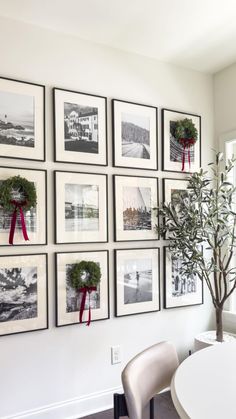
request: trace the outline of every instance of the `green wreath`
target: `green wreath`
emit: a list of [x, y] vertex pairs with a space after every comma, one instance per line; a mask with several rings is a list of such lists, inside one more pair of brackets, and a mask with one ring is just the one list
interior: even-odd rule
[[14, 190], [18, 190], [23, 195], [24, 199], [21, 203], [21, 201], [17, 202], [19, 207], [22, 202], [22, 206], [24, 207], [24, 211], [26, 211], [33, 207], [36, 207], [37, 201], [37, 197], [36, 190], [35, 186], [33, 182], [29, 182], [27, 179], [20, 176], [14, 176], [3, 181], [0, 185], [0, 205], [7, 211], [12, 211], [16, 209], [16, 200], [13, 199], [12, 192]]
[[182, 120], [178, 120], [175, 125], [174, 134], [174, 136], [178, 142], [182, 145], [194, 145], [196, 142], [198, 138], [198, 132], [195, 126], [195, 125], [191, 119], [186, 118]]
[[[99, 284], [101, 277], [101, 271], [100, 267], [97, 263], [90, 261], [81, 261], [81, 262], [74, 264], [70, 271], [69, 272], [69, 276], [71, 284], [72, 287], [78, 290], [78, 289], [86, 287], [88, 288], [91, 287], [95, 287]], [[85, 273], [86, 274], [86, 278], [84, 278]]]

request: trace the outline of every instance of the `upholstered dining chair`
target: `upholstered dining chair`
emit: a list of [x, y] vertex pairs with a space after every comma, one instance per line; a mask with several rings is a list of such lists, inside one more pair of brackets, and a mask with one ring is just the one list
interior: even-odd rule
[[179, 362], [176, 350], [174, 346], [171, 342], [161, 342], [146, 349], [137, 355], [127, 364], [122, 373], [122, 380], [124, 391], [124, 395], [114, 395], [114, 418], [117, 419], [128, 414], [129, 419], [142, 419], [143, 408], [150, 402], [150, 419], [154, 419], [154, 402], [153, 398], [156, 394], [170, 386], [171, 380], [179, 364]]

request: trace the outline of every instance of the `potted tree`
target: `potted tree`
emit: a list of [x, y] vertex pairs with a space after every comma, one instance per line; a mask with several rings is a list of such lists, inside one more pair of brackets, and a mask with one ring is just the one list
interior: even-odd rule
[[236, 243], [236, 213], [234, 199], [235, 187], [229, 180], [229, 174], [234, 166], [235, 158], [230, 159], [225, 165], [223, 158], [223, 153], [216, 153], [215, 163], [210, 163], [211, 175], [201, 169], [188, 177], [188, 193], [183, 194], [179, 193], [176, 203], [176, 195], [174, 202], [165, 203], [156, 210], [161, 217], [157, 229], [161, 236], [169, 240], [169, 249], [173, 258], [182, 259], [180, 274], [188, 275], [193, 273], [198, 275], [200, 279], [206, 283], [210, 293], [215, 310], [216, 326], [216, 341], [223, 342], [223, 335], [222, 312], [226, 301], [236, 288], [236, 265], [234, 258]]

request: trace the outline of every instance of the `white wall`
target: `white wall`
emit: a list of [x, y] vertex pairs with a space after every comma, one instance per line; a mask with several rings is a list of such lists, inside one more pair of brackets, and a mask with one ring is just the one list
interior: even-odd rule
[[[0, 337], [0, 417], [21, 417], [47, 419], [64, 419], [70, 417], [78, 417], [88, 410], [98, 409], [110, 404], [113, 389], [120, 386], [120, 373], [126, 362], [135, 354], [146, 347], [164, 339], [172, 340], [176, 345], [181, 357], [187, 356], [188, 350], [192, 348], [194, 335], [208, 328], [211, 310], [207, 290], [205, 290], [205, 304], [201, 306], [164, 310], [160, 312], [120, 318], [114, 318], [114, 302], [113, 249], [162, 245], [162, 242], [113, 243], [112, 185], [111, 173], [133, 174], [129, 169], [117, 169], [111, 167], [111, 119], [110, 98], [118, 98], [158, 106], [200, 114], [202, 118], [202, 154], [204, 166], [211, 160], [211, 149], [214, 145], [213, 132], [213, 89], [211, 76], [161, 63], [154, 60], [85, 42], [68, 36], [3, 19], [0, 23], [0, 72], [2, 76], [46, 84], [46, 129], [47, 163], [17, 161], [4, 159], [1, 163], [7, 165], [48, 169], [48, 211], [49, 243], [48, 247], [20, 248], [1, 248], [1, 254], [9, 254], [43, 252], [49, 252], [49, 313], [50, 317], [49, 330], [45, 331]], [[55, 329], [55, 277], [53, 253], [57, 251], [82, 250], [110, 249], [110, 286], [111, 320], [97, 322], [88, 327], [78, 325]], [[53, 86], [108, 96], [108, 122], [109, 168], [53, 163], [52, 89]], [[53, 171], [56, 169], [109, 173], [109, 222], [110, 238], [108, 244], [80, 245], [53, 245], [54, 216], [53, 211]], [[119, 344], [123, 349], [123, 364], [110, 366], [110, 346]], [[135, 173], [153, 176], [153, 172], [135, 170]], [[161, 139], [159, 134], [159, 167], [161, 167]], [[157, 177], [168, 177], [168, 173], [158, 171]], [[170, 173], [170, 177], [182, 175]], [[161, 268], [161, 292], [163, 278]], [[25, 417], [19, 414], [25, 410]], [[30, 413], [29, 409], [37, 409]]]

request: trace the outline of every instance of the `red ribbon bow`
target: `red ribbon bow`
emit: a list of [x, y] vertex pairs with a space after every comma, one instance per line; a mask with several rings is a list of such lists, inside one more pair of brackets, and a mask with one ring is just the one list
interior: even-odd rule
[[195, 140], [192, 138], [180, 138], [179, 141], [182, 146], [183, 146], [182, 159], [182, 171], [186, 170], [185, 169], [185, 153], [186, 147], [188, 150], [188, 156], [189, 170], [191, 165], [190, 154], [190, 147], [195, 144]]
[[24, 214], [22, 208], [23, 207], [26, 205], [27, 205], [27, 201], [23, 201], [19, 202], [15, 200], [12, 200], [11, 202], [15, 207], [14, 211], [12, 215], [10, 230], [9, 237], [9, 244], [13, 245], [13, 241], [14, 237], [16, 223], [17, 217], [17, 213], [19, 209], [20, 214], [20, 218], [23, 235], [23, 236], [26, 242], [27, 241], [29, 240], [25, 223]]
[[89, 326], [91, 321], [91, 314], [90, 299], [90, 295], [92, 291], [96, 291], [97, 289], [97, 287], [95, 286], [91, 286], [87, 287], [79, 288], [79, 292], [80, 292], [83, 294], [82, 297], [80, 308], [79, 320], [81, 324], [82, 323], [83, 315], [85, 307], [86, 297], [88, 291], [89, 294], [89, 311], [88, 320], [86, 325]]

